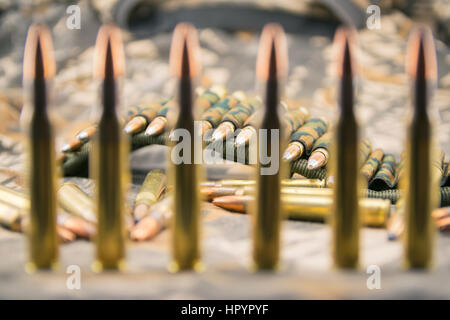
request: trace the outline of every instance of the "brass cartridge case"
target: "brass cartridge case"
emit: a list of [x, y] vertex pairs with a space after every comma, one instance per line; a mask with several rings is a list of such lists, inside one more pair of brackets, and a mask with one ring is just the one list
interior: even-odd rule
[[157, 202], [159, 198], [164, 191], [166, 186], [166, 176], [162, 171], [158, 170], [152, 170], [146, 177], [143, 183], [139, 192], [136, 197], [135, 201], [135, 205], [143, 203], [150, 206]]
[[[325, 188], [325, 181], [318, 179], [282, 179], [280, 184], [284, 187], [298, 187], [319, 188]], [[213, 181], [201, 182], [200, 186], [223, 187], [235, 187], [252, 186], [255, 184], [255, 180], [241, 180], [235, 179], [231, 180], [224, 180], [226, 179], [218, 181]]]
[[[283, 28], [277, 24], [269, 24], [264, 27], [261, 35], [257, 61], [256, 75], [264, 89], [263, 98], [263, 115], [258, 129], [266, 130], [266, 139], [260, 136], [257, 142], [258, 153], [260, 158], [256, 166], [255, 201], [250, 204], [250, 210], [252, 225], [252, 246], [253, 266], [254, 270], [273, 270], [278, 268], [280, 256], [281, 228], [281, 223], [283, 215], [283, 208], [281, 204], [280, 192], [283, 178], [288, 177], [288, 167], [281, 159], [281, 150], [284, 150], [284, 129], [282, 121], [283, 117], [281, 105], [281, 98], [283, 94], [283, 82], [287, 74], [287, 65], [288, 61], [286, 37]], [[264, 163], [261, 159], [261, 155], [270, 156], [270, 162]], [[278, 165], [277, 170], [269, 167]]]
[[127, 208], [126, 203], [125, 196], [127, 192], [127, 186], [130, 181], [128, 170], [128, 158], [129, 148], [127, 138], [123, 132], [117, 118], [106, 116], [99, 122], [97, 134], [92, 138], [91, 170], [92, 176], [96, 182], [95, 191], [95, 206], [97, 214], [97, 226], [98, 228], [96, 240], [97, 250], [97, 259], [93, 267], [94, 271], [100, 271], [104, 269], [123, 269], [125, 265], [125, 243], [126, 235], [124, 225], [124, 219]]
[[74, 215], [84, 219], [89, 222], [93, 223], [97, 223], [96, 209], [94, 200], [92, 199], [83, 191], [76, 185], [70, 182], [66, 182], [59, 187], [57, 194], [58, 202], [62, 208]]
[[0, 201], [2, 201], [6, 203], [21, 209], [25, 210], [29, 210], [29, 202], [28, 195], [19, 191], [14, 190], [10, 188], [0, 185]]
[[359, 263], [359, 241], [360, 215], [358, 203], [363, 184], [359, 171], [360, 143], [358, 124], [354, 110], [354, 101], [353, 82], [354, 66], [352, 62], [353, 50], [352, 31], [341, 28], [336, 32], [335, 43], [340, 51], [340, 56], [338, 72], [339, 78], [339, 105], [340, 109], [338, 118], [334, 126], [334, 130], [330, 166], [335, 183], [334, 188], [331, 222], [332, 228], [332, 252], [333, 260], [335, 268], [352, 269], [357, 268]]
[[173, 129], [189, 133], [190, 139], [188, 143], [183, 140], [185, 149], [179, 151], [180, 161], [174, 161], [172, 154], [176, 147], [171, 141], [169, 157], [171, 164], [169, 174], [173, 187], [173, 215], [171, 223], [172, 231], [171, 251], [172, 259], [168, 266], [169, 272], [177, 272], [183, 270], [191, 270], [198, 271], [202, 270], [200, 239], [201, 235], [199, 182], [201, 181], [201, 165], [195, 163], [199, 152], [195, 146], [194, 139], [200, 139], [200, 133], [197, 137], [194, 128], [194, 97], [193, 86], [200, 72], [200, 63], [197, 59], [199, 47], [196, 29], [191, 24], [181, 23], [175, 27], [171, 45], [170, 62], [172, 73], [177, 79], [177, 100], [179, 108], [178, 116]]
[[[331, 196], [290, 195], [284, 194], [283, 193], [282, 198], [283, 205], [289, 218], [292, 219], [306, 220], [322, 222], [326, 221], [330, 216], [330, 208], [331, 210], [333, 200]], [[389, 214], [391, 205], [389, 200], [373, 199], [364, 198], [359, 200], [359, 208], [361, 215], [362, 223], [367, 226], [374, 227], [385, 227]]]
[[406, 70], [412, 81], [412, 102], [411, 111], [408, 119], [405, 164], [404, 172], [400, 184], [405, 196], [405, 226], [404, 249], [404, 264], [406, 268], [423, 269], [431, 267], [433, 262], [433, 252], [435, 228], [432, 217], [432, 212], [439, 204], [439, 170], [433, 169], [433, 162], [439, 158], [439, 153], [434, 128], [437, 123], [436, 118], [432, 111], [431, 98], [437, 76], [435, 52], [431, 30], [423, 28], [419, 28], [413, 32], [408, 43], [408, 56]]
[[16, 231], [20, 231], [21, 229], [21, 218], [23, 215], [23, 211], [19, 208], [10, 205], [2, 201], [0, 201], [0, 225], [4, 226], [11, 230]]
[[140, 220], [147, 213], [150, 207], [158, 201], [162, 194], [165, 190], [166, 186], [166, 175], [162, 171], [158, 170], [152, 170], [146, 177], [137, 196], [134, 202], [134, 220]]
[[[330, 218], [333, 199], [329, 192], [323, 192], [323, 194], [296, 194], [282, 193], [281, 198], [281, 202], [285, 213], [285, 217], [294, 220], [301, 220], [321, 222], [325, 222]], [[362, 217], [362, 222], [369, 227], [384, 227], [387, 223], [390, 213], [390, 209], [391, 205], [389, 200], [363, 198], [358, 202]], [[237, 194], [235, 195], [218, 197], [213, 200], [213, 204], [217, 206], [231, 211], [245, 213], [249, 211], [249, 207], [254, 198], [251, 194]], [[310, 191], [322, 191], [322, 189], [310, 189]]]
[[46, 27], [39, 25], [33, 25], [29, 28], [25, 47], [24, 66], [24, 81], [25, 103], [23, 113], [24, 119], [23, 123], [26, 134], [26, 154], [27, 184], [30, 202], [30, 225], [28, 237], [29, 255], [29, 260], [26, 266], [27, 272], [32, 272], [38, 269], [56, 268], [58, 261], [58, 237], [56, 229], [56, 159], [54, 134], [49, 109], [51, 82], [55, 72], [52, 43], [50, 32]]
[[101, 112], [96, 132], [92, 139], [92, 149], [90, 161], [90, 175], [95, 181], [95, 204], [97, 215], [96, 260], [93, 265], [93, 270], [99, 272], [105, 269], [123, 269], [125, 265], [125, 248], [126, 232], [124, 220], [126, 209], [126, 199], [127, 187], [130, 182], [128, 166], [129, 139], [122, 129], [122, 123], [119, 116], [119, 79], [124, 73], [124, 60], [122, 42], [119, 29], [111, 25], [106, 25], [101, 28], [98, 34], [95, 50], [94, 76], [101, 81]]

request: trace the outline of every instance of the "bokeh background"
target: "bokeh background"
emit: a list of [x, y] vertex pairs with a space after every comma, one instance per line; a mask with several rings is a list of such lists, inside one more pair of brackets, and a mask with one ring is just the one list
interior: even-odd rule
[[[229, 91], [240, 90], [251, 92], [255, 90], [254, 71], [259, 32], [266, 22], [280, 22], [288, 33], [290, 73], [286, 86], [286, 96], [301, 101], [315, 115], [330, 115], [335, 107], [335, 90], [332, 39], [337, 23], [353, 24], [358, 29], [361, 51], [358, 58], [360, 66], [357, 99], [365, 135], [370, 138], [374, 145], [398, 156], [403, 149], [404, 122], [409, 100], [408, 80], [404, 74], [405, 48], [408, 34], [414, 22], [428, 23], [435, 32], [439, 67], [438, 87], [435, 97], [435, 106], [440, 110], [440, 143], [445, 152], [450, 153], [450, 57], [449, 44], [450, 6], [448, 0], [417, 1], [304, 1], [292, 0], [266, 1], [205, 1], [95, 0], [89, 1], [1, 0], [0, 5], [0, 115], [2, 121], [0, 134], [16, 141], [20, 136], [18, 121], [23, 101], [21, 89], [23, 52], [27, 28], [33, 22], [43, 22], [49, 25], [53, 33], [57, 71], [54, 83], [54, 106], [59, 145], [86, 125], [97, 102], [97, 86], [92, 80], [93, 47], [99, 26], [105, 22], [113, 22], [122, 27], [126, 43], [127, 71], [123, 87], [122, 104], [124, 108], [174, 94], [174, 83], [168, 71], [168, 53], [173, 26], [180, 21], [190, 21], [198, 27], [202, 51], [203, 75], [202, 84], [224, 84]], [[381, 29], [369, 30], [366, 23], [369, 15], [365, 10], [373, 3], [381, 8]], [[66, 24], [70, 14], [65, 11], [74, 4], [80, 8], [80, 29], [69, 30]], [[18, 163], [2, 160], [4, 153], [0, 153], [0, 166], [5, 167]], [[1, 142], [0, 148], [8, 148], [8, 142]]]

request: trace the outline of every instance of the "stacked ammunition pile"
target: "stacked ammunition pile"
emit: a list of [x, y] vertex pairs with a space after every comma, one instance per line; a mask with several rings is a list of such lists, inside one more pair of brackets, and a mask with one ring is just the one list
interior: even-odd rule
[[[230, 211], [250, 214], [252, 226], [252, 264], [255, 270], [273, 270], [279, 266], [283, 218], [330, 223], [332, 229], [332, 257], [336, 268], [355, 269], [359, 262], [359, 231], [361, 225], [388, 229], [390, 238], [404, 237], [405, 265], [411, 268], [429, 268], [433, 257], [433, 234], [436, 229], [450, 231], [450, 205], [449, 164], [435, 142], [435, 116], [430, 102], [437, 70], [431, 31], [422, 27], [412, 32], [407, 51], [407, 72], [413, 84], [411, 113], [408, 122], [407, 148], [400, 162], [361, 136], [354, 103], [355, 58], [357, 50], [354, 31], [346, 28], [338, 29], [336, 37], [339, 115], [331, 125], [326, 118], [311, 117], [311, 111], [293, 101], [283, 101], [283, 84], [288, 72], [288, 53], [285, 34], [280, 25], [266, 24], [261, 35], [256, 72], [260, 96], [239, 91], [229, 94], [224, 86], [195, 87], [201, 72], [197, 31], [191, 24], [181, 23], [175, 28], [170, 53], [170, 68], [177, 85], [174, 96], [130, 108], [125, 119], [121, 118], [119, 81], [126, 71], [120, 29], [106, 24], [100, 29], [95, 47], [94, 76], [100, 83], [100, 105], [96, 125], [83, 130], [63, 147], [60, 156], [56, 155], [50, 114], [51, 80], [55, 73], [51, 37], [47, 27], [36, 25], [29, 28], [24, 61], [24, 88], [26, 100], [23, 115], [23, 126], [27, 136], [27, 193], [0, 187], [0, 224], [12, 230], [27, 232], [29, 240], [28, 270], [52, 268], [58, 264], [58, 240], [71, 241], [78, 237], [94, 240], [97, 248], [93, 270], [124, 269], [127, 237], [137, 241], [150, 240], [167, 227], [171, 227], [171, 254], [170, 271], [201, 270], [201, 201], [211, 201], [216, 206]], [[270, 152], [271, 162], [257, 160], [251, 180], [205, 181], [201, 166], [196, 160], [204, 147], [223, 152], [228, 149], [245, 149], [247, 164], [251, 145], [255, 140], [257, 152]], [[124, 200], [130, 183], [128, 152], [150, 144], [167, 144], [171, 156], [180, 150], [181, 161], [171, 161], [167, 174], [157, 170], [149, 171], [131, 209]], [[75, 184], [67, 183], [57, 186], [58, 158], [64, 175], [85, 175], [89, 158], [89, 176], [96, 182], [92, 198]], [[187, 149], [179, 150], [173, 139], [180, 130], [196, 137], [194, 121], [201, 120], [200, 135], [208, 143], [197, 148], [192, 138]], [[259, 129], [269, 133], [265, 139], [261, 138]], [[280, 166], [271, 171], [274, 163]]]

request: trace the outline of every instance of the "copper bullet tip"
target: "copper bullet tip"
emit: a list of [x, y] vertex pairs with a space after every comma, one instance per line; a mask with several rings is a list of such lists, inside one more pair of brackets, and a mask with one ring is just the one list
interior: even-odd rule
[[124, 75], [125, 71], [125, 60], [122, 39], [120, 29], [113, 25], [103, 25], [100, 29], [97, 36], [94, 55], [94, 69], [93, 74], [95, 78], [103, 79], [108, 77], [111, 78], [115, 78]]
[[175, 77], [182, 78], [193, 78], [200, 75], [201, 71], [200, 56], [200, 48], [197, 35], [197, 31], [195, 27], [188, 23], [179, 23], [175, 28], [172, 39], [170, 54], [170, 64], [171, 72]]
[[233, 195], [229, 196], [223, 196], [215, 198], [214, 198], [212, 202], [214, 205], [224, 209], [236, 212], [245, 212], [246, 210], [246, 206], [248, 202], [253, 200], [253, 197], [248, 195], [241, 195], [239, 196]]
[[407, 45], [406, 66], [406, 71], [409, 76], [413, 78], [420, 77], [436, 81], [437, 77], [437, 70], [436, 51], [432, 33], [429, 27], [423, 26], [419, 26], [412, 31]]
[[271, 23], [266, 25], [263, 29], [260, 39], [256, 67], [256, 77], [261, 81], [266, 81], [269, 79], [277, 79], [284, 78], [288, 72], [288, 53], [286, 36], [282, 27], [278, 24]]
[[24, 80], [33, 80], [37, 78], [44, 79], [54, 78], [56, 68], [53, 53], [53, 45], [50, 30], [45, 26], [36, 24], [29, 27], [25, 46], [24, 57], [24, 63], [23, 74]]
[[334, 48], [337, 55], [337, 74], [339, 77], [348, 76], [352, 76], [356, 74], [356, 65], [354, 59], [353, 59], [357, 45], [356, 33], [353, 29], [346, 27], [341, 27], [336, 31], [334, 39]]

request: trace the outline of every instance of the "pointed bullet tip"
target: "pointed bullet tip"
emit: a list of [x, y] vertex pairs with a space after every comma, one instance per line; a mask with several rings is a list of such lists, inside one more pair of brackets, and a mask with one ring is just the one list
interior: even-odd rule
[[272, 23], [266, 25], [263, 30], [260, 39], [257, 59], [256, 68], [256, 75], [259, 80], [264, 81], [271, 79], [283, 78], [287, 75], [288, 67], [288, 54], [286, 36], [283, 29], [279, 24]]
[[355, 74], [356, 68], [355, 62], [353, 58], [354, 56], [354, 52], [357, 46], [356, 32], [354, 29], [347, 27], [339, 27], [335, 34], [334, 41], [334, 46], [336, 53], [337, 57], [337, 74], [339, 77], [346, 76], [351, 76]]
[[110, 77], [115, 78], [124, 75], [125, 71], [125, 61], [123, 45], [120, 29], [112, 24], [108, 24], [101, 27], [98, 33], [94, 51], [94, 69], [93, 73], [95, 78], [103, 79], [106, 77]]
[[218, 141], [219, 140], [223, 140], [223, 135], [221, 130], [217, 130], [217, 128], [213, 133], [211, 137], [211, 141], [214, 142]]
[[156, 133], [156, 129], [154, 127], [150, 126], [146, 129], [146, 130], [144, 134], [147, 136], [151, 136], [155, 134]]
[[197, 35], [197, 31], [195, 27], [188, 23], [179, 23], [175, 28], [172, 39], [170, 53], [170, 67], [173, 75], [179, 78], [193, 78], [200, 75], [201, 71], [200, 57], [200, 48]]
[[437, 80], [437, 67], [436, 52], [433, 35], [429, 27], [423, 26], [419, 26], [412, 31], [408, 41], [406, 57], [406, 71], [409, 76], [413, 78], [423, 77], [429, 80]]
[[238, 147], [242, 146], [246, 144], [246, 140], [245, 137], [239, 136], [237, 136], [235, 140], [235, 146]]
[[36, 78], [41, 78], [46, 79], [54, 77], [56, 68], [53, 52], [53, 45], [50, 31], [46, 26], [38, 24], [34, 24], [29, 27], [25, 45], [23, 71], [23, 76], [25, 80], [33, 80]]
[[309, 159], [308, 161], [307, 168], [310, 170], [316, 169], [318, 166], [318, 161], [314, 159]]
[[60, 151], [61, 149], [61, 152], [66, 153], [71, 151], [71, 146], [69, 144], [65, 144], [61, 147]]
[[217, 197], [212, 200], [212, 204], [217, 206], [219, 207], [223, 207], [226, 203], [227, 202], [224, 198], [223, 200], [224, 197]]
[[162, 133], [165, 129], [167, 124], [167, 122], [166, 118], [162, 117], [156, 117], [149, 125], [146, 130], [145, 133], [145, 135], [150, 136]]
[[282, 160], [288, 162], [286, 161], [290, 161], [293, 157], [291, 153], [289, 152], [285, 152], [282, 157]]
[[133, 132], [133, 128], [131, 126], [127, 125], [124, 127], [124, 132], [127, 134], [131, 134]]
[[87, 134], [85, 131], [83, 131], [79, 133], [76, 137], [78, 139], [82, 141], [88, 140], [89, 138], [88, 132]]
[[296, 141], [294, 141], [287, 147], [283, 155], [282, 160], [287, 161], [292, 161], [298, 159], [303, 153], [303, 145], [300, 143]]

